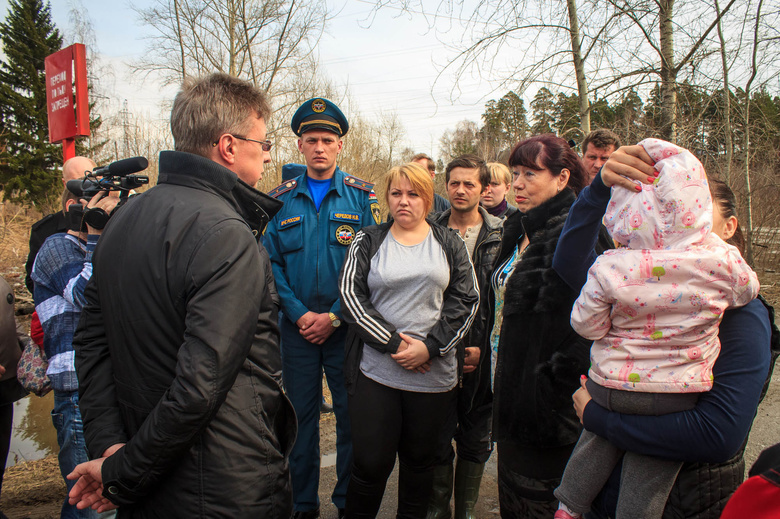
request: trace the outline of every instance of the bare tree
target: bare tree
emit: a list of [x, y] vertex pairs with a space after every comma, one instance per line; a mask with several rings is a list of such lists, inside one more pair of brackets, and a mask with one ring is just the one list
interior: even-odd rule
[[[680, 72], [687, 67], [692, 74], [703, 58], [710, 54], [705, 47], [711, 33], [717, 26], [723, 16], [730, 10], [737, 0], [730, 0], [723, 9], [717, 9], [713, 17], [708, 3], [697, 0], [682, 2], [678, 0], [607, 0], [620, 15], [624, 47], [630, 51], [615, 56], [611, 63], [612, 71], [611, 77], [605, 78], [602, 86], [609, 87], [628, 84], [632, 86], [656, 78], [660, 80], [661, 96], [661, 135], [669, 141], [677, 141], [677, 89]], [[676, 43], [675, 35], [680, 35], [682, 42], [680, 51]], [[641, 34], [641, 40], [635, 40], [633, 34]], [[680, 13], [675, 9], [680, 6]]]
[[[713, 11], [710, 3], [697, 0], [567, 0], [565, 4], [559, 0], [478, 0], [468, 13], [460, 0], [441, 0], [433, 12], [427, 12], [421, 0], [377, 0], [376, 10], [391, 4], [411, 13], [429, 15], [432, 28], [460, 23], [466, 30], [462, 42], [452, 44], [456, 50], [454, 58], [443, 66], [442, 73], [451, 72], [458, 76], [475, 71], [483, 77], [499, 75], [500, 86], [523, 94], [527, 88], [553, 85], [577, 91], [579, 101], [581, 130], [586, 133], [590, 130], [590, 102], [598, 91], [600, 98], [619, 97], [631, 90], [648, 90], [654, 82], [660, 82], [661, 96], [662, 136], [675, 141], [677, 118], [677, 86], [682, 74], [687, 79], [693, 76], [701, 62], [714, 52], [706, 44], [711, 43], [711, 34], [721, 18], [727, 14], [738, 0], [729, 0], [723, 8]], [[511, 49], [521, 59], [507, 69], [498, 69], [502, 51]]]
[[458, 156], [466, 154], [481, 154], [479, 147], [480, 142], [479, 129], [477, 123], [467, 120], [458, 122], [455, 129], [444, 133], [440, 139], [440, 156], [445, 164]]
[[745, 86], [746, 105], [745, 114], [745, 149], [744, 174], [747, 218], [746, 232], [747, 236], [746, 251], [746, 259], [748, 263], [752, 265], [754, 260], [753, 249], [753, 230], [752, 197], [750, 177], [750, 141], [749, 137], [750, 119], [750, 90], [753, 82], [757, 74], [757, 58], [759, 43], [759, 32], [763, 0], [759, 0], [756, 12], [753, 36], [751, 67], [751, 74]]
[[[565, 4], [557, 0], [479, 0], [468, 13], [464, 13], [465, 6], [459, 0], [442, 0], [432, 12], [426, 11], [425, 4], [419, 0], [381, 0], [375, 6], [376, 10], [391, 5], [413, 14], [421, 14], [428, 17], [431, 28], [440, 28], [443, 34], [450, 34], [448, 28], [458, 22], [465, 30], [463, 40], [450, 44], [455, 50], [455, 56], [441, 68], [440, 77], [449, 72], [459, 77], [471, 72], [493, 79], [498, 75], [496, 90], [514, 90], [521, 95], [532, 86], [561, 86], [575, 90], [578, 94], [581, 126], [584, 133], [590, 132], [590, 113], [588, 77], [598, 66], [605, 49], [611, 49], [610, 39], [617, 19], [616, 13], [602, 2], [586, 0], [579, 6], [577, 0], [566, 0]], [[521, 59], [504, 67], [500, 65], [502, 52], [510, 50]], [[456, 80], [451, 95], [456, 96], [458, 92]], [[588, 68], [589, 57], [595, 63]], [[566, 78], [575, 77], [574, 84]]]
[[577, 13], [576, 0], [567, 0], [567, 9], [569, 20], [569, 29], [571, 42], [572, 58], [576, 78], [580, 113], [580, 123], [582, 131], [586, 136], [590, 131], [590, 109], [588, 85], [585, 74], [584, 61], [581, 46], [581, 38]]
[[718, 13], [718, 19], [717, 28], [720, 45], [720, 51], [723, 70], [723, 77], [724, 119], [724, 133], [726, 153], [726, 162], [724, 170], [725, 182], [728, 184], [730, 180], [733, 155], [734, 149], [732, 139], [731, 110], [730, 102], [731, 100], [731, 91], [729, 81], [729, 65], [727, 57], [726, 43], [723, 32], [722, 21], [722, 17], [718, 0], [714, 0], [716, 13]]
[[185, 76], [196, 76], [219, 71], [246, 79], [272, 94], [275, 99], [286, 99], [292, 92], [290, 78], [316, 66], [313, 51], [328, 21], [325, 3], [308, 0], [156, 0], [152, 7], [136, 9], [142, 23], [154, 29], [146, 55], [134, 64], [135, 69], [148, 72], [159, 71], [167, 83], [179, 83]]
[[89, 112], [90, 116], [90, 136], [77, 139], [77, 153], [89, 155], [93, 160], [99, 161], [107, 156], [105, 146], [108, 142], [108, 129], [104, 124], [102, 113], [107, 107], [109, 98], [107, 94], [106, 83], [114, 77], [114, 69], [99, 58], [97, 40], [93, 24], [87, 10], [80, 0], [73, 0], [70, 5], [69, 16], [69, 26], [65, 32], [64, 45], [70, 45], [76, 43], [85, 44], [86, 55]]

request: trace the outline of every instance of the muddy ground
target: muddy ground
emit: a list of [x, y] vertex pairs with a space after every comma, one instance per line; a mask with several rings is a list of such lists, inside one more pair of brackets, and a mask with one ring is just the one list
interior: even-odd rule
[[[65, 488], [59, 473], [56, 457], [51, 456], [40, 460], [23, 463], [7, 468], [0, 503], [0, 509], [12, 519], [54, 519], [58, 517]], [[748, 468], [761, 450], [780, 441], [780, 430], [777, 426], [780, 421], [780, 377], [775, 377], [770, 390], [759, 409], [750, 437], [746, 453]], [[480, 518], [498, 517], [498, 493], [496, 479], [496, 457], [492, 456], [484, 477], [477, 511]], [[323, 519], [337, 519], [336, 508], [331, 504], [329, 495], [335, 483], [335, 466], [328, 466], [321, 469], [320, 488], [321, 511]], [[326, 456], [335, 452], [335, 420], [332, 415], [325, 415], [321, 422], [321, 452]], [[397, 471], [390, 478], [379, 519], [391, 519], [395, 517], [395, 504], [397, 488]]]
[[[57, 518], [65, 491], [55, 456], [50, 456], [43, 459], [18, 464], [6, 470], [0, 500], [0, 509], [11, 519], [42, 519]], [[0, 237], [0, 271], [12, 286], [16, 287], [18, 306], [29, 308], [30, 298], [23, 286], [23, 265], [27, 255], [25, 238], [32, 217], [20, 219], [13, 215], [1, 214], [5, 230]], [[759, 408], [750, 436], [746, 453], [746, 467], [750, 466], [761, 450], [780, 441], [780, 383], [777, 369], [776, 374], [765, 399]], [[335, 420], [332, 415], [324, 415], [321, 422], [321, 450], [324, 460], [320, 478], [320, 494], [322, 518], [335, 519], [337, 515], [329, 496], [335, 482], [334, 456], [335, 450]], [[492, 455], [483, 479], [477, 514], [481, 518], [498, 517], [498, 494], [496, 480], [496, 457]], [[758, 272], [762, 285], [762, 294], [780, 311], [780, 272]], [[397, 471], [390, 478], [379, 519], [389, 519], [395, 517], [395, 502], [397, 494]], [[7, 229], [18, 226], [21, 232], [9, 234]], [[19, 235], [19, 239], [13, 239], [14, 234]]]

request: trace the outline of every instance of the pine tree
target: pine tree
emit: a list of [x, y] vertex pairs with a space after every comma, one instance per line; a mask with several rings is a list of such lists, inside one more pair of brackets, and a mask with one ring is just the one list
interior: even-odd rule
[[0, 155], [0, 185], [8, 198], [43, 205], [57, 199], [59, 179], [58, 167], [62, 161], [61, 147], [49, 143], [44, 63], [45, 57], [61, 48], [62, 38], [52, 21], [50, 4], [39, 0], [9, 0], [9, 13], [4, 22], [0, 24], [0, 32], [5, 58], [0, 64], [0, 116], [2, 120], [2, 151]]
[[554, 113], [555, 102], [554, 97], [551, 91], [545, 87], [541, 87], [530, 104], [533, 114], [533, 124], [530, 131], [535, 135], [547, 133], [553, 133], [553, 128], [556, 123]]
[[567, 140], [572, 139], [579, 142], [583, 137], [581, 129], [581, 121], [579, 101], [579, 97], [575, 94], [567, 95], [559, 92], [553, 110], [556, 133]]
[[501, 98], [498, 103], [498, 107], [501, 115], [503, 131], [507, 139], [506, 147], [510, 147], [526, 137], [530, 130], [527, 120], [527, 112], [524, 106], [524, 100], [518, 96], [515, 92], [510, 91]]

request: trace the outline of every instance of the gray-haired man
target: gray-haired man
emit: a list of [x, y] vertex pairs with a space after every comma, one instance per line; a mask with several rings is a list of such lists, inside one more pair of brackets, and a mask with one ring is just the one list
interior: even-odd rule
[[130, 200], [111, 219], [95, 252], [93, 276], [84, 294], [87, 300], [74, 342], [86, 443], [93, 460], [77, 467], [70, 477], [80, 479], [71, 493], [71, 501], [103, 510], [119, 506], [119, 517], [254, 517], [289, 518], [293, 511], [287, 457], [295, 436], [295, 415], [280, 386], [281, 366], [276, 305], [271, 297], [270, 262], [257, 237], [282, 204], [253, 188], [270, 160], [265, 121], [271, 112], [264, 95], [248, 83], [220, 73], [199, 80], [186, 82], [172, 105], [171, 126], [177, 151], [161, 152], [158, 186]]

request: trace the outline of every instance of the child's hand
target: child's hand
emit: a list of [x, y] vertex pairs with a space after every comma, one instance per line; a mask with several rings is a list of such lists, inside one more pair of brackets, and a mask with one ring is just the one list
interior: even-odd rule
[[583, 374], [580, 379], [581, 387], [573, 393], [572, 398], [574, 403], [573, 406], [580, 421], [582, 424], [584, 410], [587, 405], [592, 399], [586, 387], [587, 377]]

